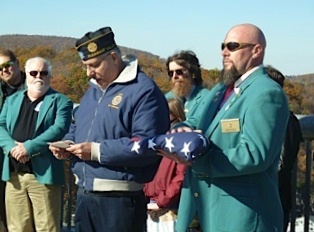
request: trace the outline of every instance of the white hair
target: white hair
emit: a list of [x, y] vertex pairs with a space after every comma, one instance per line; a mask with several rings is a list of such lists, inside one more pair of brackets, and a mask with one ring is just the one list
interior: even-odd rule
[[36, 61], [40, 61], [44, 63], [46, 65], [47, 65], [48, 70], [46, 70], [50, 73], [48, 74], [51, 74], [52, 66], [49, 60], [46, 59], [41, 57], [34, 57], [29, 59], [28, 59], [25, 64], [25, 72], [32, 71], [28, 69], [30, 68], [29, 67], [32, 62]]

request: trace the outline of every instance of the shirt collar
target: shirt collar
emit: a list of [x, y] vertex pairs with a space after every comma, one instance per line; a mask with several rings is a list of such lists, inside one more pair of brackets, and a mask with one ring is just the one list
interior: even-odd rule
[[235, 88], [238, 88], [252, 73], [258, 69], [263, 67], [262, 63], [261, 65], [255, 67], [251, 69], [245, 73], [237, 80], [236, 80], [234, 84]]

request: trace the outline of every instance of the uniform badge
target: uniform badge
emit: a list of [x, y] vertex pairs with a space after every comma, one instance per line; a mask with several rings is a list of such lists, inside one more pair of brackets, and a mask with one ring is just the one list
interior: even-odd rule
[[87, 47], [88, 51], [92, 53], [98, 50], [96, 49], [98, 48], [96, 43], [94, 42], [90, 42]]
[[114, 96], [111, 102], [111, 104], [109, 104], [109, 108], [110, 107], [117, 109], [118, 109], [118, 106], [121, 102], [123, 98], [123, 94], [121, 93], [117, 94], [119, 95]]

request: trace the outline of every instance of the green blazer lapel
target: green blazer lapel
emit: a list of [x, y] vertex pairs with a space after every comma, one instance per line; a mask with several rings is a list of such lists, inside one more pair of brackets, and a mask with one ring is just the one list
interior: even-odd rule
[[[15, 126], [19, 116], [21, 107], [25, 96], [25, 91], [22, 92], [19, 92], [16, 96], [16, 97], [15, 101], [13, 98], [15, 96], [12, 96], [12, 100], [14, 101], [9, 101], [9, 102], [14, 104], [11, 106], [9, 107], [12, 107], [12, 113], [10, 117], [11, 117], [10, 122], [10, 128], [9, 128], [11, 133], [13, 133], [13, 130]], [[9, 116], [10, 115], [6, 116], [9, 117]]]
[[55, 96], [55, 92], [51, 89], [49, 89], [45, 97], [42, 102], [43, 103], [38, 103], [41, 104], [40, 107], [36, 125], [36, 132], [38, 129], [40, 124], [41, 124], [50, 108], [54, 100]]
[[194, 99], [191, 101], [187, 101], [185, 106], [190, 112], [193, 112], [195, 107], [199, 106], [197, 105], [198, 101], [202, 98], [202, 93], [198, 94], [200, 89], [203, 87], [199, 86], [196, 86], [192, 93], [190, 97], [190, 99]]
[[209, 123], [209, 126], [205, 133], [205, 134], [209, 136], [211, 134], [210, 132], [214, 126], [213, 125], [218, 123], [214, 122], [216, 121], [217, 115], [219, 112], [219, 106], [221, 102], [223, 97], [226, 90], [226, 86], [224, 84], [220, 83], [219, 83], [217, 87], [216, 86], [210, 91], [213, 91], [213, 99], [211, 105], [210, 104], [209, 115], [205, 117], [212, 122]]
[[210, 125], [206, 132], [206, 134], [209, 138], [210, 137], [214, 130], [219, 124], [219, 123], [225, 112], [225, 110], [221, 109], [219, 111], [217, 106], [216, 111], [218, 110], [218, 111], [216, 115]]
[[207, 131], [206, 130], [206, 135], [211, 136], [211, 135], [215, 129], [219, 124], [221, 120], [224, 116], [227, 111], [232, 110], [233, 110], [232, 105], [233, 107], [234, 103], [240, 100], [242, 95], [247, 88], [249, 86], [253, 83], [260, 74], [259, 72], [264, 70], [263, 69], [258, 69], [258, 70], [252, 73], [246, 80], [241, 83], [239, 87], [235, 88], [234, 92], [232, 94], [222, 107], [217, 113], [209, 127]]

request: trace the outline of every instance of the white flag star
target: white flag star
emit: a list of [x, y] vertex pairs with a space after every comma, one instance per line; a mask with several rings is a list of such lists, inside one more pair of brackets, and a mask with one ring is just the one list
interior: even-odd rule
[[206, 145], [206, 141], [204, 137], [205, 136], [203, 136], [200, 134], [198, 134], [198, 135], [203, 142], [203, 146], [205, 147]]
[[139, 150], [137, 149], [140, 149], [140, 144], [139, 146], [140, 141], [135, 141], [131, 150], [131, 151], [135, 151], [138, 155], [139, 154]]
[[182, 150], [180, 151], [185, 154], [185, 157], [188, 157], [188, 153], [190, 152], [189, 145], [190, 147], [191, 142], [188, 143], [184, 142], [184, 146]]
[[173, 138], [172, 136], [169, 140], [166, 136], [165, 138], [166, 143], [165, 147], [169, 149], [170, 152], [172, 152], [172, 149], [174, 146], [172, 142]]
[[148, 148], [150, 148], [154, 150], [155, 150], [155, 145], [156, 145], [153, 140], [155, 139], [153, 138], [154, 139], [149, 139], [148, 142]]

